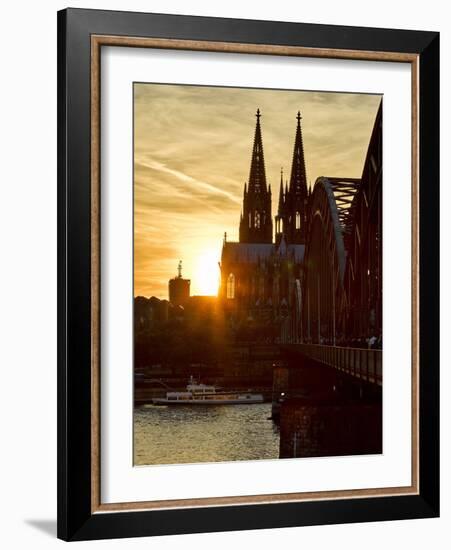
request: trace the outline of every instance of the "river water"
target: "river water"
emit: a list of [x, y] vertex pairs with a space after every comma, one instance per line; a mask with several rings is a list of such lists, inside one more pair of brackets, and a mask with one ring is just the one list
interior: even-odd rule
[[147, 405], [134, 409], [134, 465], [171, 464], [231, 461], [279, 458], [279, 429], [269, 418], [271, 414], [271, 403], [255, 404], [254, 405], [188, 406], [164, 407]]

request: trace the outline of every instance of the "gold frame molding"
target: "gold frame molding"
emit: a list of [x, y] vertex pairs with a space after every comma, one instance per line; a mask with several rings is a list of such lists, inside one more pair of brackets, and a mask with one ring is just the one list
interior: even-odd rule
[[[103, 35], [91, 35], [91, 335], [91, 510], [92, 514], [124, 511], [254, 504], [359, 498], [395, 496], [419, 494], [419, 223], [419, 96], [419, 56], [414, 54], [352, 50], [341, 50], [257, 44], [149, 38]], [[412, 406], [411, 429], [411, 447], [412, 474], [411, 485], [404, 487], [370, 488], [364, 489], [274, 494], [133, 502], [101, 503], [100, 477], [100, 184], [100, 92], [101, 72], [100, 55], [102, 46], [130, 47], [237, 53], [323, 58], [363, 60], [410, 63], [411, 67], [412, 133], [411, 145], [412, 179], [411, 205], [412, 209], [412, 265], [411, 269], [412, 283], [412, 381], [411, 396]]]

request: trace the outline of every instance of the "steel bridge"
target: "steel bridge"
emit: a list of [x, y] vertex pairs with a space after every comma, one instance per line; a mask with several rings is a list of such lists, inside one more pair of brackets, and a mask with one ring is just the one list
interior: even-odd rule
[[301, 353], [369, 382], [382, 385], [382, 351], [369, 348], [382, 347], [382, 115], [380, 107], [376, 117], [361, 178], [320, 177], [316, 180], [309, 203], [309, 219], [302, 277], [293, 289], [295, 309], [292, 313], [289, 342], [297, 347]]

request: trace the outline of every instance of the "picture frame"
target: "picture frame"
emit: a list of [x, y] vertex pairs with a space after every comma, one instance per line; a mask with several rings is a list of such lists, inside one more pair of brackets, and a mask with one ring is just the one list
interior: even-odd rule
[[[337, 26], [77, 9], [67, 9], [58, 13], [58, 537], [64, 540], [80, 540], [252, 529], [435, 517], [439, 515], [439, 130], [439, 33], [431, 32]], [[318, 58], [410, 63], [412, 74], [412, 195], [408, 198], [412, 206], [412, 475], [412, 486], [285, 495], [242, 496], [149, 503], [123, 502], [103, 504], [100, 497], [100, 240], [100, 51], [106, 46]]]

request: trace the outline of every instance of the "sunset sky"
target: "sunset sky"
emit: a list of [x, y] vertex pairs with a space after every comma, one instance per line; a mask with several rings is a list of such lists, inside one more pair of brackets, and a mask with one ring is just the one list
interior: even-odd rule
[[168, 280], [177, 274], [178, 260], [183, 260], [183, 276], [191, 280], [191, 295], [216, 294], [219, 271], [218, 267], [224, 233], [229, 241], [238, 240], [238, 230], [244, 183], [248, 180], [257, 109], [260, 108], [267, 181], [272, 186], [273, 218], [277, 210], [281, 166], [284, 170], [284, 180], [289, 179], [295, 132], [297, 111], [301, 110], [307, 177], [312, 186], [318, 176], [360, 177], [372, 128], [381, 96], [354, 94], [246, 89], [150, 84], [134, 84], [134, 273], [135, 295], [168, 298]]

